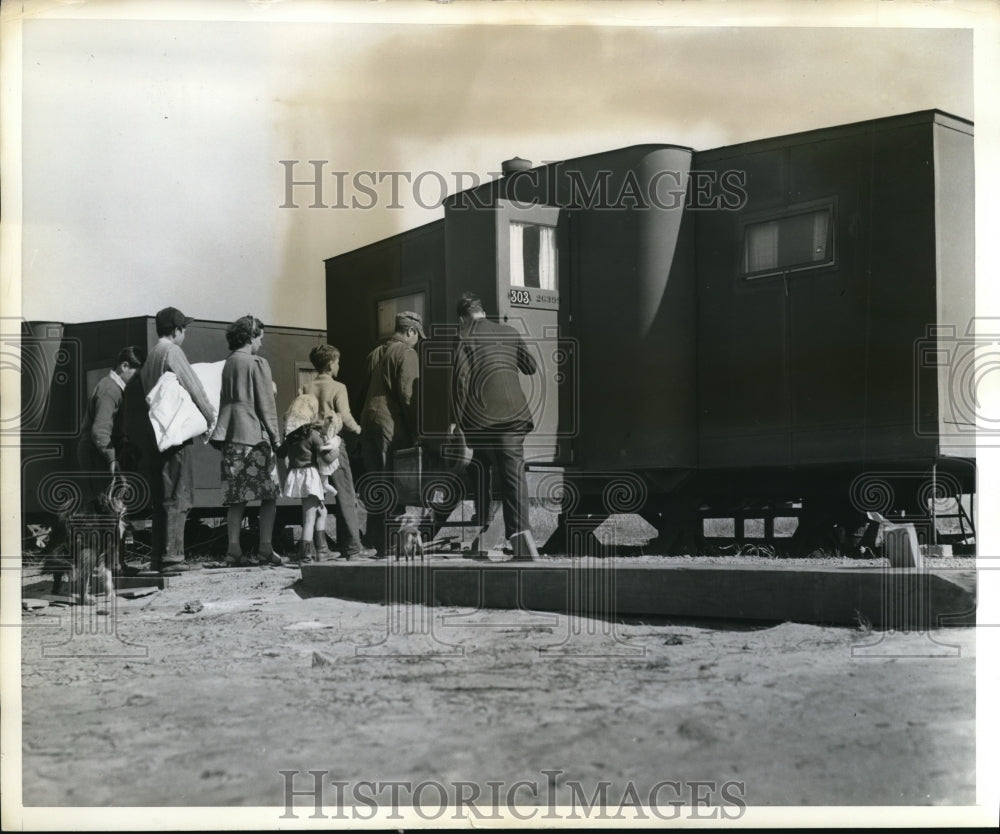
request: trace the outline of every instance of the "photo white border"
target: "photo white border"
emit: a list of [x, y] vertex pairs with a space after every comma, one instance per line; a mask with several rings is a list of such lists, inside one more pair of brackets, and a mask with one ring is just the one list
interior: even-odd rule
[[[0, 153], [3, 217], [0, 233], [0, 299], [4, 338], [20, 319], [21, 150], [20, 145], [22, 21], [29, 19], [92, 20], [100, 19], [448, 24], [526, 24], [535, 25], [925, 28], [968, 28], [974, 31], [977, 311], [979, 316], [1000, 317], [1000, 256], [994, 243], [1000, 224], [996, 186], [1000, 182], [1000, 115], [997, 104], [1000, 87], [1000, 4], [987, 0], [953, 2], [898, 0], [834, 0], [830, 2], [551, 2], [431, 2], [427, 0], [390, 0], [386, 2], [175, 2], [94, 2], [60, 3], [32, 0], [0, 6]], [[25, 808], [21, 806], [20, 600], [19, 465], [16, 447], [4, 446], [0, 458], [2, 482], [2, 527], [0, 578], [2, 685], [2, 746], [3, 828], [66, 830], [300, 828], [328, 827], [330, 820], [279, 820], [282, 809], [230, 808]], [[749, 808], [741, 819], [726, 823], [737, 828], [765, 826], [995, 826], [1000, 802], [997, 738], [998, 675], [996, 666], [1000, 621], [997, 609], [1000, 559], [981, 556], [977, 645], [977, 807], [849, 807]], [[1000, 495], [1000, 450], [982, 446], [978, 449], [980, 554], [1000, 553], [1000, 515], [991, 518], [988, 510]], [[443, 819], [429, 823], [415, 816], [402, 822], [381, 817], [355, 826], [360, 829], [392, 827], [470, 827], [470, 823]], [[19, 413], [19, 388], [7, 374], [0, 397], [3, 420]], [[659, 827], [665, 824], [657, 819], [624, 823], [636, 827]], [[514, 819], [501, 824], [482, 819], [475, 827], [492, 828], [517, 824]], [[571, 821], [575, 827], [604, 826], [607, 821]], [[676, 824], [699, 828], [699, 821], [683, 819]], [[718, 826], [719, 820], [705, 820], [703, 825]], [[523, 825], [548, 824], [538, 818]]]

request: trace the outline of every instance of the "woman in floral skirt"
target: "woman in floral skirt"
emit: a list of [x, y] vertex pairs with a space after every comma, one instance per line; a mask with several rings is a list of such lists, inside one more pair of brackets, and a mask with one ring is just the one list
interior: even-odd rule
[[273, 550], [272, 535], [280, 486], [277, 474], [276, 453], [282, 443], [275, 401], [275, 390], [268, 361], [257, 355], [264, 336], [262, 321], [248, 314], [235, 321], [227, 330], [226, 337], [231, 352], [223, 368], [219, 417], [211, 438], [213, 444], [222, 451], [221, 472], [223, 487], [223, 503], [228, 506], [227, 520], [228, 542], [226, 565], [254, 564], [254, 560], [245, 560], [240, 548], [240, 531], [247, 501], [260, 501], [258, 562], [263, 566], [284, 562]]

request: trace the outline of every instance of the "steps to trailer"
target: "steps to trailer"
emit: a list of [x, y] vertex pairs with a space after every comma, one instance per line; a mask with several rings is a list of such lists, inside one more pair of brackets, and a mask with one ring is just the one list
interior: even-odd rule
[[975, 571], [970, 569], [905, 569], [882, 567], [749, 566], [672, 564], [670, 560], [640, 564], [620, 559], [548, 559], [532, 562], [471, 561], [464, 559], [431, 559], [425, 562], [329, 563], [302, 566], [303, 585], [311, 593], [384, 604], [548, 611], [600, 618], [659, 616], [773, 622], [784, 621], [872, 627], [893, 631], [925, 631], [952, 625], [975, 624]]

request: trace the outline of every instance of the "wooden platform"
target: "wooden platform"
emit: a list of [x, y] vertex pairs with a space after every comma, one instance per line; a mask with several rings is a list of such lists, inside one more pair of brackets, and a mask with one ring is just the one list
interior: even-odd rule
[[626, 559], [545, 559], [535, 562], [474, 561], [454, 558], [411, 562], [338, 562], [303, 565], [302, 572], [304, 587], [312, 593], [376, 603], [402, 603], [496, 609], [517, 608], [605, 617], [667, 616], [775, 622], [780, 621], [848, 625], [870, 623], [873, 627], [901, 630], [920, 630], [975, 623], [975, 571], [939, 568], [929, 570], [874, 567], [810, 567], [806, 565], [694, 565], [663, 561], [639, 563]]

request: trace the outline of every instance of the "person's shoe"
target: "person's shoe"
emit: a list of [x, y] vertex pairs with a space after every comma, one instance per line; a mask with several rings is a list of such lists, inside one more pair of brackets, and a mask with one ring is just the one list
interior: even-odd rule
[[164, 561], [160, 568], [160, 573], [164, 575], [176, 574], [201, 570], [202, 566], [197, 563], [192, 563], [185, 561]]
[[355, 551], [343, 553], [339, 558], [341, 560], [369, 560], [377, 558], [378, 554], [377, 550], [374, 548], [365, 548], [363, 547]]
[[268, 543], [260, 545], [258, 549], [258, 563], [260, 567], [277, 566], [282, 566], [287, 562], [274, 551], [272, 545]]
[[238, 548], [226, 550], [227, 552], [224, 563], [226, 567], [239, 567], [244, 561], [241, 550]]
[[315, 561], [315, 550], [313, 542], [300, 539], [297, 548], [297, 552], [295, 556], [292, 560], [293, 564], [306, 564]]
[[525, 530], [512, 534], [509, 538], [513, 554], [512, 561], [535, 561], [539, 555], [532, 535], [530, 530]]
[[476, 549], [471, 549], [463, 554], [463, 558], [474, 561], [490, 561], [488, 551]]
[[314, 531], [314, 544], [316, 561], [322, 562], [332, 558], [332, 554], [329, 548], [326, 532], [318, 529]]

